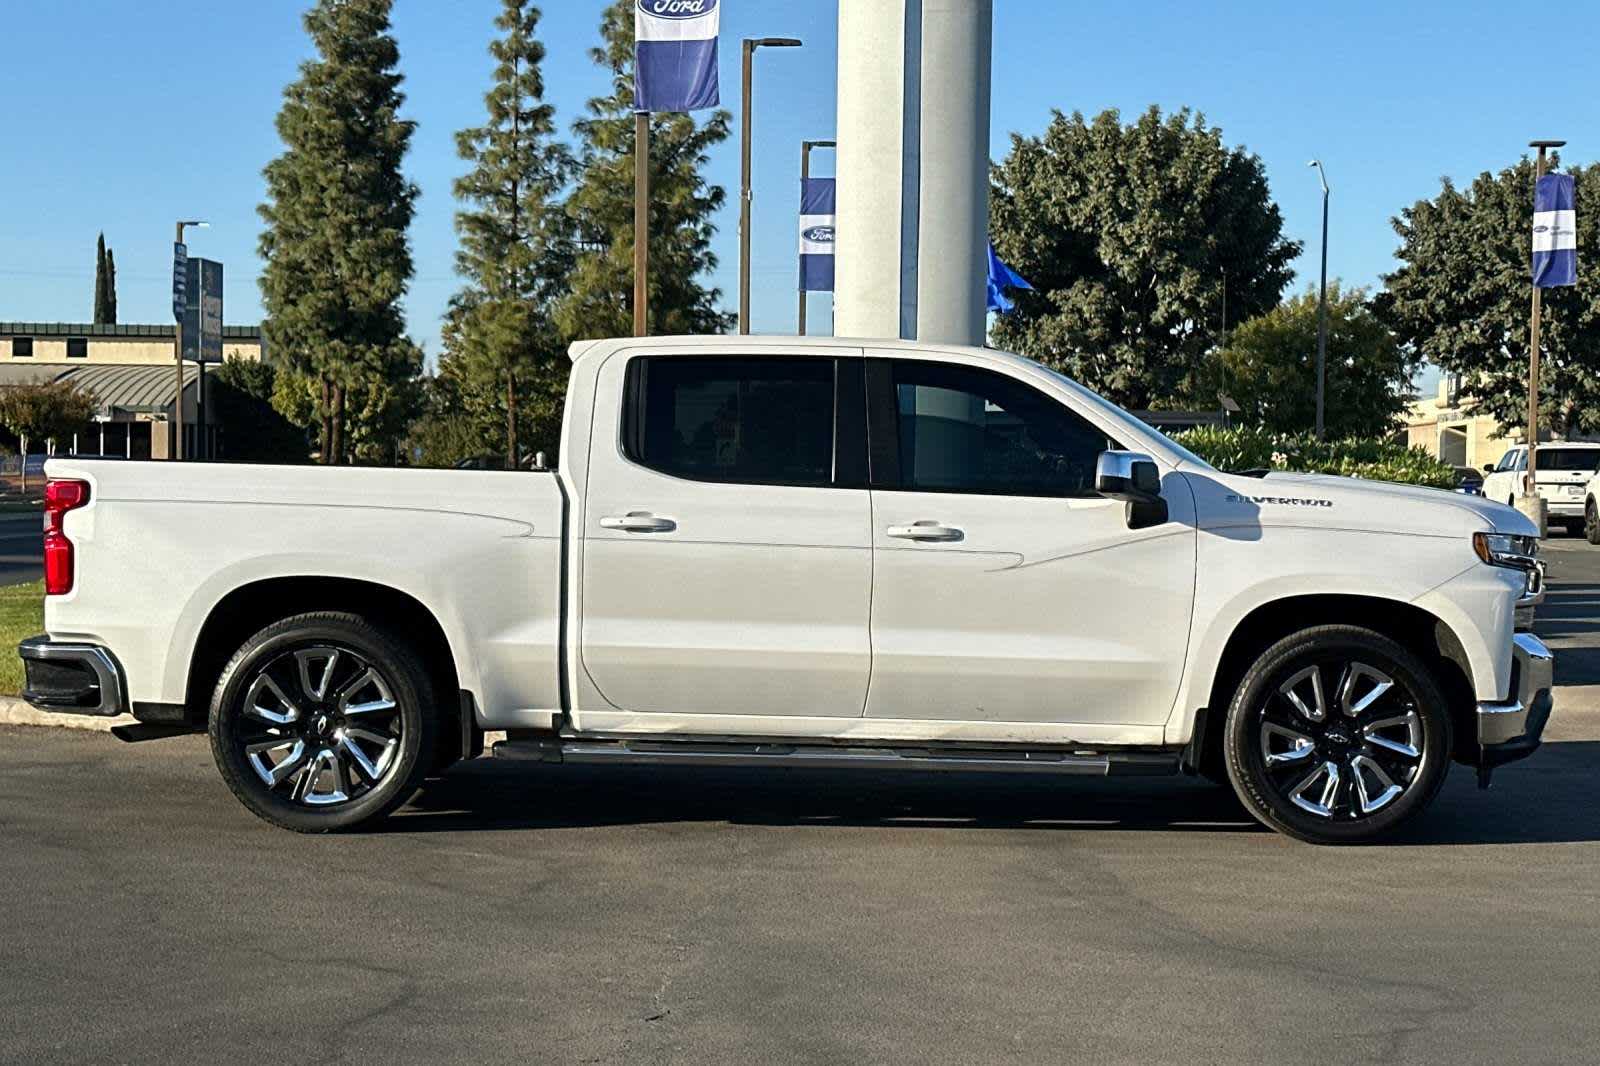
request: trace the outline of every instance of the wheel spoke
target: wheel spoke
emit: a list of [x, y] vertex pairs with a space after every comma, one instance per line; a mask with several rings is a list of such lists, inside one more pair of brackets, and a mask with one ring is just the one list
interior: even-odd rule
[[[341, 762], [334, 750], [325, 747], [314, 756], [303, 780], [298, 800], [309, 805], [326, 805], [349, 800], [347, 779]], [[331, 790], [324, 792], [318, 790], [324, 778], [331, 778]]]
[[[1374, 703], [1394, 687], [1393, 679], [1364, 663], [1351, 663], [1346, 670], [1340, 691], [1340, 704], [1345, 714], [1351, 717], [1358, 717], [1372, 707]], [[1372, 687], [1357, 697], [1358, 683], [1363, 678], [1372, 680]]]
[[[326, 698], [329, 686], [341, 654], [337, 648], [312, 648], [295, 653], [302, 691], [313, 699], [320, 701]], [[319, 660], [323, 662], [316, 681], [312, 680], [312, 664]]]
[[[1370, 744], [1410, 759], [1420, 758], [1423, 739], [1420, 717], [1414, 709], [1409, 709], [1403, 714], [1367, 723], [1362, 729], [1363, 738]], [[1405, 742], [1383, 735], [1382, 730], [1396, 730], [1400, 728], [1407, 730]]]
[[[1314, 665], [1301, 670], [1282, 684], [1279, 689], [1280, 694], [1306, 719], [1313, 722], [1321, 722], [1326, 718], [1328, 706], [1319, 668]], [[1309, 678], [1313, 703], [1308, 705], [1297, 690]]]
[[[395, 709], [396, 705], [386, 683], [374, 669], [367, 668], [346, 685], [340, 693], [338, 706], [341, 713], [348, 716], [388, 711]], [[375, 692], [377, 698], [352, 703], [356, 697], [370, 689]]]
[[[1297, 731], [1266, 720], [1262, 727], [1262, 754], [1266, 765], [1270, 768], [1302, 763], [1315, 754], [1315, 742], [1308, 736]], [[1273, 738], [1284, 740], [1290, 747], [1285, 751], [1273, 751]]]
[[[1371, 814], [1392, 802], [1404, 790], [1388, 774], [1378, 762], [1365, 755], [1357, 755], [1350, 761], [1360, 813]], [[1375, 797], [1369, 790], [1367, 780], [1370, 775], [1380, 787]]]
[[[306, 747], [301, 739], [281, 738], [274, 740], [246, 745], [246, 756], [251, 765], [269, 788], [274, 788], [300, 768], [305, 757]], [[288, 749], [286, 756], [275, 763], [270, 761], [266, 755]]]
[[[1314, 769], [1289, 792], [1289, 797], [1295, 805], [1313, 814], [1326, 818], [1332, 818], [1342, 775], [1339, 766], [1331, 761], [1325, 761]], [[1324, 783], [1316, 799], [1308, 798], [1309, 794], [1320, 779]]]
[[[245, 713], [276, 725], [287, 725], [298, 721], [301, 713], [297, 706], [265, 669], [253, 682], [245, 697]], [[262, 695], [269, 695], [277, 701], [281, 709], [276, 710], [262, 705]]]
[[[368, 780], [376, 782], [388, 768], [393, 753], [398, 747], [398, 738], [385, 736], [362, 729], [347, 727], [339, 738], [341, 748], [355, 763]], [[380, 753], [375, 763], [357, 740], [377, 746]]]

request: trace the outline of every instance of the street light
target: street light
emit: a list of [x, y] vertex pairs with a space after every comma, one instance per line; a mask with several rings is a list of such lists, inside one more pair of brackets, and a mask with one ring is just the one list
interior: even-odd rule
[[1327, 259], [1329, 204], [1329, 187], [1323, 165], [1319, 159], [1313, 159], [1307, 165], [1317, 170], [1323, 193], [1321, 271], [1318, 318], [1318, 333], [1316, 363], [1316, 393], [1315, 436], [1318, 441], [1323, 440], [1325, 428], [1325, 376], [1327, 333]]
[[[831, 140], [803, 140], [802, 146], [801, 186], [802, 194], [810, 174], [810, 154], [816, 148], [835, 148], [838, 142]], [[797, 335], [804, 336], [807, 332], [807, 293], [803, 275], [800, 279], [797, 324]]]
[[[172, 433], [171, 457], [180, 462], [184, 456], [183, 423], [183, 393], [184, 389], [183, 370], [183, 314], [178, 314], [175, 306], [175, 353], [176, 375], [174, 413], [174, 427]], [[184, 246], [184, 232], [187, 227], [208, 228], [210, 223], [202, 220], [185, 220], [176, 222], [175, 246]]]
[[741, 182], [739, 333], [743, 335], [750, 333], [750, 309], [751, 167], [753, 60], [754, 52], [761, 47], [800, 47], [803, 42], [795, 38], [769, 38], [743, 39], [742, 62]]

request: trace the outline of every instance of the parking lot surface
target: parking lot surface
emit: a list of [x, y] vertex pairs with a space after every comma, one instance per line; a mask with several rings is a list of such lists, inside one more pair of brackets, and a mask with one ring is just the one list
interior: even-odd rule
[[1600, 1044], [1600, 802], [1600, 548], [1558, 539], [1550, 544], [1554, 586], [1538, 627], [1559, 650], [1557, 715], [1540, 753], [1500, 772], [1486, 794], [1458, 767], [1428, 817], [1385, 846], [1315, 849], [1255, 828], [1225, 791], [1189, 779], [1042, 781], [1036, 778], [529, 767], [484, 760], [458, 768], [377, 832], [310, 839], [275, 830], [247, 815], [217, 778], [203, 737], [127, 746], [103, 734], [0, 728], [0, 869], [8, 934], [0, 939], [0, 1061], [22, 1063], [283, 1061], [373, 1063], [507, 1062], [818, 1063], [917, 1062], [1271, 1063], [1589, 1061]]

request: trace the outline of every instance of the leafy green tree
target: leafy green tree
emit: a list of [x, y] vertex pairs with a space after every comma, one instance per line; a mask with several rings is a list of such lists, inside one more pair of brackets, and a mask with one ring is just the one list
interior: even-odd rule
[[0, 425], [17, 437], [23, 458], [21, 487], [24, 492], [27, 488], [26, 458], [31, 439], [45, 439], [53, 451], [54, 443], [84, 429], [96, 410], [96, 402], [93, 396], [66, 381], [0, 387]]
[[[1306, 432], [1315, 422], [1318, 297], [1313, 288], [1232, 329], [1214, 360], [1214, 392], [1226, 393], [1241, 406], [1240, 422], [1278, 433]], [[1419, 365], [1415, 355], [1400, 346], [1383, 321], [1373, 312], [1364, 289], [1344, 289], [1336, 281], [1329, 284], [1325, 414], [1328, 437], [1378, 437], [1392, 432], [1411, 397], [1408, 386]]]
[[[1484, 171], [1464, 190], [1445, 180], [1437, 197], [1416, 202], [1392, 221], [1401, 239], [1400, 268], [1385, 278], [1386, 290], [1376, 300], [1377, 308], [1401, 340], [1418, 356], [1461, 377], [1462, 394], [1506, 427], [1526, 426], [1534, 164], [1527, 158], [1495, 175]], [[1600, 283], [1591, 266], [1600, 263], [1600, 229], [1584, 211], [1585, 205], [1600, 205], [1600, 164], [1568, 169], [1576, 181], [1580, 270], [1577, 286], [1544, 290], [1541, 337], [1541, 425], [1571, 431], [1600, 429]]]
[[1166, 117], [1154, 106], [1126, 126], [1115, 109], [1093, 118], [1057, 113], [1042, 137], [1013, 136], [1009, 155], [992, 169], [991, 233], [999, 254], [1035, 287], [1015, 294], [1018, 309], [996, 320], [993, 342], [1054, 366], [1126, 407], [1144, 408], [1190, 402], [1213, 405], [1216, 397], [1201, 395], [1203, 365], [1219, 334], [1225, 290], [1228, 318], [1236, 322], [1266, 312], [1278, 303], [1301, 245], [1282, 236], [1282, 219], [1257, 156], [1223, 144], [1221, 131], [1185, 109]]
[[317, 427], [319, 458], [326, 463], [390, 458], [404, 431], [416, 394], [414, 380], [421, 370], [421, 350], [405, 336], [401, 302], [414, 269], [407, 235], [418, 191], [400, 171], [415, 124], [398, 116], [403, 102], [398, 48], [390, 30], [391, 0], [319, 0], [303, 19], [317, 55], [301, 65], [299, 78], [287, 87], [276, 125], [286, 151], [266, 166], [267, 200], [258, 210], [265, 224], [259, 246], [265, 265], [261, 282], [268, 340], [287, 368], [276, 383], [276, 403], [285, 415]]
[[408, 434], [406, 451], [412, 465], [427, 467], [452, 467], [463, 460], [492, 454], [501, 437], [499, 422], [471, 417], [468, 413], [468, 400], [462, 395], [460, 379], [442, 365], [441, 373], [425, 378], [423, 383], [421, 409]]
[[272, 405], [277, 377], [276, 369], [265, 361], [241, 359], [235, 356], [228, 359], [208, 376], [208, 398], [217, 424], [222, 426], [224, 455], [231, 460], [282, 463], [304, 463], [311, 453], [304, 429], [291, 422]]
[[[634, 6], [631, 0], [615, 0], [602, 13], [601, 45], [590, 52], [593, 60], [611, 74], [611, 93], [588, 101], [588, 116], [573, 125], [580, 141], [580, 175], [565, 206], [577, 240], [575, 264], [553, 317], [564, 340], [627, 335], [632, 333], [634, 152], [633, 87]], [[651, 334], [721, 333], [732, 327], [733, 317], [719, 309], [721, 290], [705, 285], [703, 279], [718, 263], [709, 246], [716, 227], [711, 219], [726, 201], [722, 187], [708, 184], [703, 175], [710, 149], [728, 137], [731, 115], [719, 110], [703, 123], [686, 114], [655, 114], [650, 119], [650, 163], [649, 324]]]
[[572, 256], [567, 217], [556, 200], [572, 164], [565, 146], [554, 141], [554, 107], [543, 102], [544, 86], [540, 67], [546, 51], [535, 35], [541, 12], [526, 0], [505, 0], [494, 25], [502, 32], [488, 47], [496, 63], [493, 88], [485, 95], [488, 123], [457, 134], [458, 154], [473, 168], [453, 185], [462, 206], [455, 218], [461, 245], [455, 262], [468, 284], [449, 307], [443, 363], [450, 366], [462, 392], [477, 401], [478, 414], [495, 417], [503, 426], [506, 466], [514, 467], [520, 454], [519, 421], [546, 419], [552, 388], [558, 401], [564, 386], [562, 347], [551, 318], [552, 303], [565, 284]]

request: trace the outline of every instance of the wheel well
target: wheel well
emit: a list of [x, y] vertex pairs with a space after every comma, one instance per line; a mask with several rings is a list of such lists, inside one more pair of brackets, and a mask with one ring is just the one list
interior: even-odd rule
[[1326, 624], [1348, 624], [1370, 629], [1391, 638], [1416, 655], [1431, 668], [1447, 702], [1456, 740], [1456, 755], [1463, 756], [1475, 737], [1474, 720], [1475, 699], [1467, 656], [1458, 638], [1440, 619], [1418, 607], [1397, 601], [1356, 595], [1307, 595], [1275, 601], [1256, 608], [1236, 626], [1221, 656], [1206, 706], [1200, 710], [1195, 732], [1198, 750], [1187, 760], [1198, 769], [1215, 769], [1221, 766], [1223, 719], [1240, 680], [1257, 657], [1276, 641], [1298, 630]]
[[434, 686], [441, 722], [441, 746], [449, 746], [449, 739], [459, 735], [462, 701], [454, 662], [445, 633], [430, 610], [418, 600], [391, 587], [359, 580], [322, 577], [297, 577], [262, 580], [231, 591], [214, 606], [197, 636], [186, 684], [185, 711], [190, 725], [204, 726], [213, 690], [225, 664], [250, 636], [271, 623], [302, 613], [326, 609], [363, 615], [412, 644], [425, 663]]

